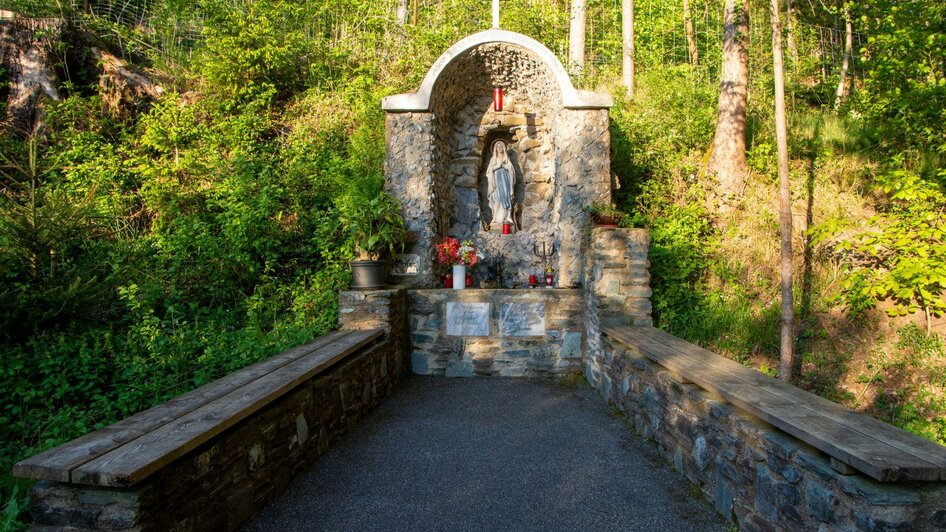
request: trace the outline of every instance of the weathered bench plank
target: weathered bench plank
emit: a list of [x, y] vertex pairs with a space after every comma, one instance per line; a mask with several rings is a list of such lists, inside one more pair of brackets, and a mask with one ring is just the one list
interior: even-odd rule
[[378, 329], [354, 332], [271, 372], [134, 440], [74, 469], [70, 477], [73, 483], [115, 487], [127, 487], [139, 482], [164, 466], [229, 428], [321, 371], [380, 337], [382, 332]]
[[350, 335], [352, 331], [336, 331], [318, 338], [311, 342], [260, 362], [156, 406], [25, 460], [16, 464], [13, 469], [13, 475], [20, 477], [67, 482], [71, 481], [71, 473], [74, 469], [158, 428], [327, 345], [340, 341]]
[[618, 341], [639, 349], [647, 357], [794, 436], [880, 481], [946, 479], [946, 450], [934, 443], [872, 418], [858, 414], [832, 402], [776, 380], [657, 329], [625, 326], [605, 328], [605, 333]]
[[836, 423], [881, 441], [886, 444], [912, 455], [933, 465], [941, 470], [941, 478], [946, 478], [946, 448], [935, 443], [868, 416], [860, 414], [828, 400], [777, 380], [745, 367], [740, 364], [715, 354], [660, 330], [651, 328], [651, 330], [641, 329], [636, 332], [646, 334], [676, 350], [704, 357], [710, 354], [715, 362], [739, 372], [739, 376], [756, 385], [764, 387], [771, 393], [794, 403], [801, 404]]

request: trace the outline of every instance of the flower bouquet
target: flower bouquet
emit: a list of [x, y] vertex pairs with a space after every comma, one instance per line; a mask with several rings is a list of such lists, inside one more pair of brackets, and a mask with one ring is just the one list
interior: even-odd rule
[[468, 240], [461, 242], [457, 239], [452, 237], [446, 237], [443, 241], [435, 246], [438, 264], [452, 266], [453, 284], [453, 289], [464, 289], [466, 285], [467, 274], [466, 269], [474, 266], [483, 258], [477, 250], [473, 242]]

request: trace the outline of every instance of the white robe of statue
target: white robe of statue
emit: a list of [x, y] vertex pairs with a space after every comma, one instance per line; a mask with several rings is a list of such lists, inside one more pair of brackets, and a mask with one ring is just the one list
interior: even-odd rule
[[488, 191], [487, 197], [492, 214], [491, 223], [513, 223], [513, 202], [515, 186], [515, 171], [511, 161], [508, 156], [505, 142], [498, 141], [493, 144], [492, 151], [492, 156], [487, 167]]

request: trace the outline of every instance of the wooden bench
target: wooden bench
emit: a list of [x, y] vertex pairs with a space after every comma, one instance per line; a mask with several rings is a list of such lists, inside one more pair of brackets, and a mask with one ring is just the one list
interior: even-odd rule
[[14, 475], [19, 477], [107, 487], [128, 487], [140, 482], [166, 465], [231, 427], [292, 390], [301, 383], [324, 371], [349, 355], [377, 341], [383, 335], [380, 329], [362, 331], [338, 331], [319, 338], [312, 342], [258, 363], [131, 417], [23, 461], [14, 466]]
[[708, 391], [829, 455], [837, 469], [842, 470], [845, 465], [879, 481], [929, 481], [946, 480], [946, 448], [935, 443], [777, 380], [652, 327], [614, 326], [603, 328], [603, 333], [611, 339], [634, 349], [644, 356]]

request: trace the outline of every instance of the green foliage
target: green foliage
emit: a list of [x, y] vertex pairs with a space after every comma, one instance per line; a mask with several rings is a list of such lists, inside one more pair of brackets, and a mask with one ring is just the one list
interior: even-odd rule
[[366, 197], [359, 193], [341, 198], [338, 203], [339, 221], [351, 235], [358, 254], [361, 260], [377, 260], [382, 257], [386, 258], [393, 257], [395, 253], [403, 247], [405, 232], [404, 220], [401, 215], [401, 206], [399, 201], [391, 195], [379, 191]]
[[[855, 313], [871, 308], [880, 300], [890, 299], [896, 305], [887, 311], [892, 315], [912, 314], [918, 310], [937, 316], [946, 312], [946, 226], [943, 213], [946, 208], [946, 195], [943, 184], [902, 169], [885, 171], [876, 178], [876, 188], [890, 200], [865, 229], [856, 230], [849, 238], [841, 238], [836, 245], [839, 251], [849, 255], [849, 271], [845, 284], [845, 292], [849, 307]], [[846, 227], [827, 224], [819, 228], [818, 237], [835, 236]], [[946, 172], [940, 172], [939, 179], [946, 178]]]
[[100, 301], [107, 290], [109, 271], [88, 261], [89, 251], [95, 247], [99, 225], [92, 203], [92, 190], [77, 199], [62, 189], [41, 186], [41, 182], [49, 179], [57, 170], [55, 161], [49, 164], [41, 154], [37, 141], [30, 141], [12, 158], [0, 153], [0, 176], [5, 177], [7, 194], [0, 201], [0, 293], [6, 303], [0, 311], [0, 334], [9, 338], [22, 338], [43, 326], [80, 317]]
[[853, 106], [878, 129], [877, 136], [882, 145], [893, 152], [908, 150], [946, 153], [946, 131], [942, 126], [946, 116], [946, 6], [943, 2], [923, 0], [878, 0], [865, 4], [855, 7], [858, 27], [868, 36], [859, 53], [867, 59], [868, 74]]
[[8, 531], [25, 530], [26, 525], [18, 520], [19, 515], [25, 510], [24, 504], [24, 500], [19, 497], [19, 486], [14, 486], [10, 492], [9, 498], [6, 502], [0, 515], [0, 530]]
[[[205, 45], [193, 54], [193, 63], [174, 67], [186, 73], [148, 112], [125, 119], [108, 114], [99, 96], [73, 93], [48, 108], [46, 136], [29, 142], [2, 139], [4, 197], [0, 197], [0, 293], [6, 303], [0, 310], [0, 467], [7, 472], [15, 461], [84, 434], [331, 330], [338, 324], [337, 293], [351, 282], [347, 261], [353, 257], [352, 234], [338, 222], [346, 198], [353, 217], [362, 205], [373, 205], [384, 222], [384, 244], [390, 246], [402, 220], [390, 197], [379, 197], [385, 136], [379, 98], [391, 90], [377, 86], [370, 70], [342, 71], [319, 40], [310, 38], [308, 18], [323, 6], [255, 3], [244, 18], [244, 6], [225, 2], [208, 6]], [[0, 476], [0, 499], [12, 515], [21, 512], [23, 491]]]
[[315, 15], [307, 5], [279, 0], [274, 2], [251, 2], [243, 9], [234, 9], [211, 3], [213, 16], [204, 25], [205, 46], [200, 64], [203, 77], [209, 90], [222, 90], [232, 93], [236, 100], [272, 95], [287, 95], [304, 87], [311, 69], [319, 64], [311, 62], [308, 53], [315, 50], [314, 42], [303, 33], [305, 18]]
[[713, 90], [702, 84], [695, 85], [683, 68], [646, 72], [641, 78], [637, 96], [632, 103], [619, 99], [612, 111], [612, 166], [621, 184], [615, 200], [630, 215], [622, 225], [650, 227], [651, 231], [651, 247], [650, 254], [655, 322], [661, 327], [677, 334], [696, 326], [698, 311], [706, 303], [703, 283], [717, 239], [710, 215], [706, 209], [702, 185], [696, 179], [697, 166], [692, 161], [712, 139], [715, 97]]

